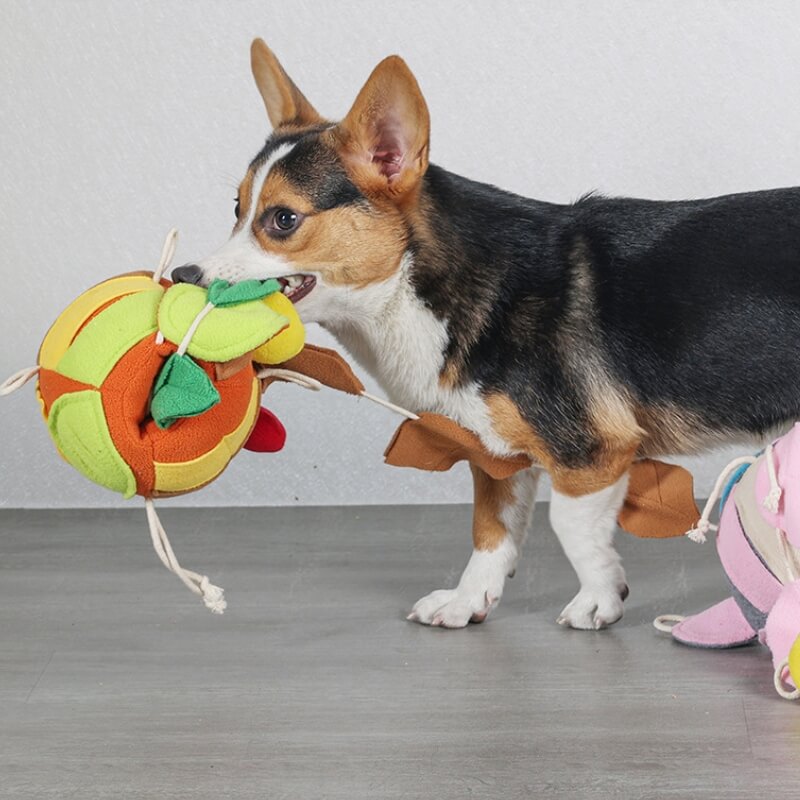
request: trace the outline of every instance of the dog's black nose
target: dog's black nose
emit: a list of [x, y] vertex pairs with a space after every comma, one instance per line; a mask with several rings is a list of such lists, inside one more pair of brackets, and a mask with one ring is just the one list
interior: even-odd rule
[[174, 283], [180, 283], [199, 284], [203, 276], [203, 271], [199, 266], [192, 264], [188, 264], [172, 269], [171, 278]]

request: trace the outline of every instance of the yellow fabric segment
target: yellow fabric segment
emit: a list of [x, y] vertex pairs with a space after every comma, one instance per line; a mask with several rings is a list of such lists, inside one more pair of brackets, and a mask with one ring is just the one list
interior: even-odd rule
[[133, 346], [157, 329], [157, 310], [165, 291], [151, 280], [149, 289], [122, 297], [91, 320], [77, 336], [56, 366], [56, 370], [61, 374], [87, 384], [99, 387], [122, 356]]
[[39, 404], [40, 412], [46, 423], [47, 419], [46, 407], [38, 382], [37, 382], [35, 394], [38, 404]]
[[62, 394], [52, 405], [48, 420], [48, 427], [59, 451], [71, 465], [95, 483], [123, 494], [126, 499], [136, 494], [136, 480], [132, 471], [116, 449], [108, 429], [100, 393], [94, 389]]
[[81, 295], [62, 312], [48, 331], [40, 348], [38, 362], [43, 368], [54, 370], [75, 336], [76, 332], [95, 311], [114, 298], [144, 290], [153, 289], [156, 285], [151, 278], [143, 275], [129, 275], [110, 279], [88, 290]]
[[261, 300], [269, 307], [289, 320], [289, 326], [253, 352], [253, 360], [258, 363], [265, 364], [280, 364], [294, 357], [303, 349], [305, 342], [305, 333], [303, 324], [291, 300], [279, 292], [275, 292]]
[[155, 491], [165, 493], [185, 492], [204, 485], [218, 476], [244, 444], [259, 410], [260, 392], [260, 383], [257, 379], [253, 381], [251, 398], [245, 417], [236, 429], [224, 437], [218, 445], [206, 453], [190, 461], [175, 463], [165, 463], [155, 462]]
[[791, 649], [788, 658], [789, 671], [796, 688], [800, 688], [800, 636], [798, 636]]

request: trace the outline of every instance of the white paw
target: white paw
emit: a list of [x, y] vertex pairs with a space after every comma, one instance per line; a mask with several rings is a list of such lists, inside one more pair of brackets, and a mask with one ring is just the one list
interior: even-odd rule
[[499, 600], [499, 591], [494, 595], [488, 590], [465, 590], [460, 587], [452, 590], [437, 590], [422, 598], [415, 604], [407, 619], [428, 625], [450, 628], [463, 628], [470, 622], [483, 622]]
[[501, 598], [506, 577], [516, 566], [518, 551], [511, 537], [507, 535], [498, 548], [492, 551], [474, 550], [456, 588], [451, 590], [438, 590], [420, 599], [414, 606], [407, 619], [428, 625], [452, 628], [463, 628], [470, 622], [483, 622]]
[[628, 592], [627, 585], [618, 590], [613, 587], [583, 587], [557, 618], [558, 624], [576, 629], [587, 630], [597, 630], [610, 626], [621, 618], [623, 614], [623, 602]]

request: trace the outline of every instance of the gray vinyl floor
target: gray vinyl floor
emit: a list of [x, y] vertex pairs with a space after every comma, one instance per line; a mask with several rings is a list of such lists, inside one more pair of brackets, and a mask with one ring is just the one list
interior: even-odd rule
[[769, 655], [759, 647], [719, 653], [681, 647], [653, 631], [650, 620], [660, 612], [696, 610], [724, 595], [725, 585], [712, 545], [698, 546], [687, 541], [641, 542], [619, 534], [631, 588], [625, 618], [609, 632], [588, 633], [563, 630], [553, 620], [577, 587], [540, 508], [522, 565], [490, 622], [458, 631], [425, 628], [405, 621], [407, 611], [420, 594], [452, 585], [469, 552], [469, 510], [464, 507], [375, 507], [326, 509], [166, 510], [162, 516], [180, 559], [226, 586], [230, 610], [215, 617], [155, 561], [142, 512], [0, 512], [0, 798], [118, 798], [418, 799], [481, 798], [797, 798], [800, 784], [800, 708], [773, 693]]

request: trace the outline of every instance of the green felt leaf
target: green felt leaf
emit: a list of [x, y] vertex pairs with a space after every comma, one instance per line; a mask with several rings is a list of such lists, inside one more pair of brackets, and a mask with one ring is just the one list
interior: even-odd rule
[[[189, 344], [188, 353], [193, 357], [203, 361], [224, 362], [237, 358], [261, 346], [289, 324], [287, 318], [275, 312], [260, 300], [229, 306], [215, 307], [202, 319]], [[204, 289], [190, 284], [175, 284], [167, 290], [158, 310], [158, 327], [169, 342], [179, 345], [195, 319], [208, 303], [207, 293]]]
[[150, 413], [157, 426], [162, 429], [168, 428], [179, 419], [198, 416], [219, 403], [221, 399], [219, 394], [206, 372], [188, 356], [175, 353], [169, 357], [159, 373], [155, 383], [151, 400]]
[[255, 300], [259, 300], [279, 290], [281, 286], [277, 280], [271, 279], [266, 281], [248, 280], [232, 284], [222, 279], [215, 279], [208, 288], [207, 301], [218, 307], [224, 307], [237, 305]]

